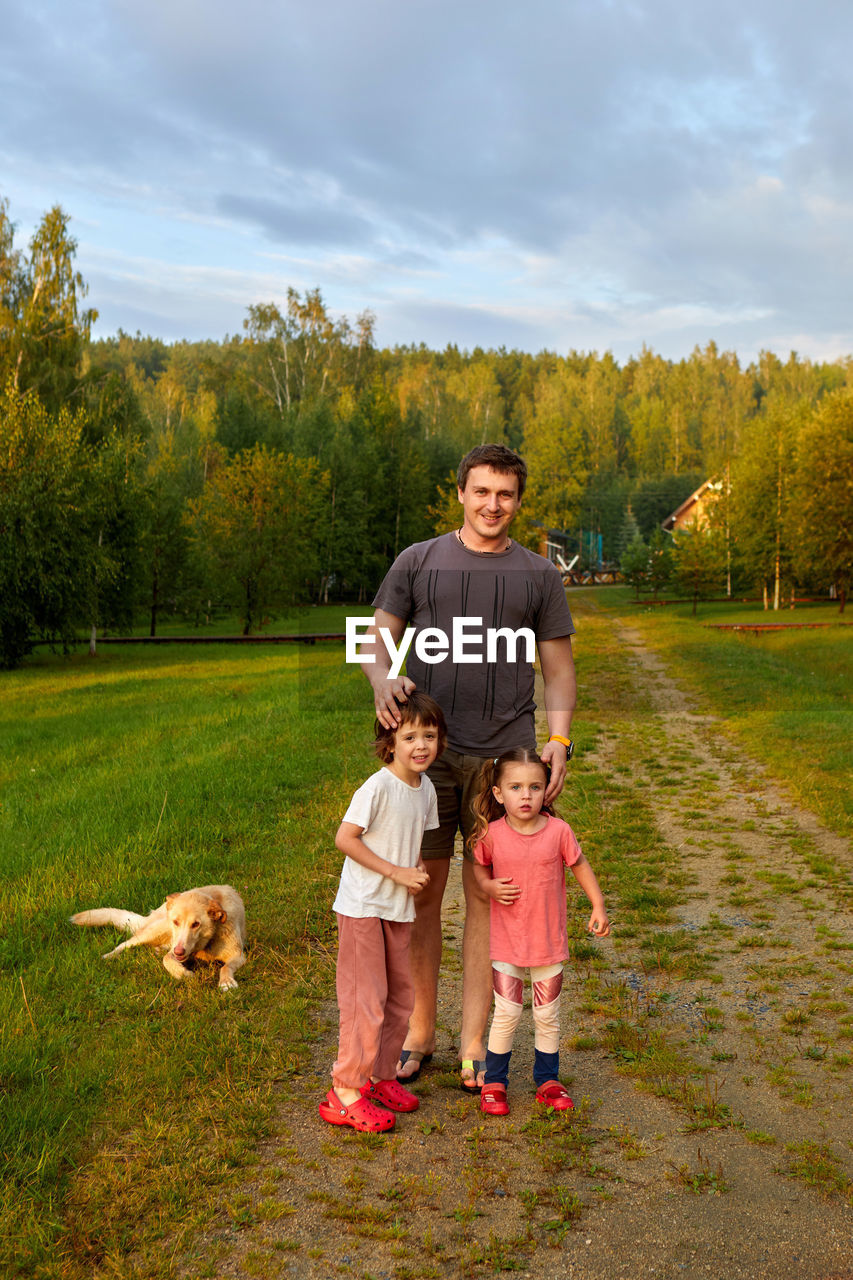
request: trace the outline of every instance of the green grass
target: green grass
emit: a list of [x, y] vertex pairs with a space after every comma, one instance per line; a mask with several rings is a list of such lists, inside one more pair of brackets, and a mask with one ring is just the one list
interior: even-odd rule
[[[0, 1119], [0, 1133], [8, 1157], [0, 1267], [8, 1275], [82, 1277], [97, 1269], [121, 1271], [131, 1254], [150, 1276], [168, 1273], [169, 1257], [207, 1221], [229, 1178], [251, 1163], [272, 1122], [282, 1083], [299, 1071], [310, 1050], [310, 1006], [330, 991], [334, 941], [330, 906], [340, 863], [331, 838], [353, 790], [374, 766], [369, 747], [372, 714], [362, 675], [344, 664], [340, 644], [305, 647], [103, 647], [94, 661], [82, 653], [65, 660], [40, 650], [24, 668], [3, 678], [0, 736], [0, 1058], [10, 1105]], [[212, 974], [177, 985], [150, 951], [130, 952], [107, 964], [100, 956], [118, 940], [111, 930], [78, 931], [66, 921], [73, 911], [100, 904], [147, 911], [172, 890], [211, 881], [235, 883], [247, 900], [250, 948], [238, 993], [220, 997]], [[627, 919], [665, 921], [677, 895], [665, 882], [674, 857], [660, 844], [651, 810], [624, 794], [610, 776], [585, 766], [581, 757], [565, 806], [611, 896], [622, 895]], [[608, 626], [591, 618], [578, 660], [589, 701], [576, 726], [581, 749], [594, 745], [601, 727], [642, 722], [646, 711]], [[579, 892], [571, 900], [578, 966], [595, 970], [596, 946], [583, 941], [586, 904]], [[340, 629], [341, 611], [320, 621], [316, 629]], [[202, 1153], [193, 1150], [199, 1128], [207, 1137]], [[609, 808], [606, 833], [599, 821], [603, 804]], [[232, 1205], [240, 1223], [250, 1210]]]
[[705, 1157], [700, 1150], [698, 1154], [698, 1163], [695, 1169], [686, 1164], [673, 1168], [670, 1176], [675, 1183], [681, 1186], [684, 1190], [693, 1194], [709, 1194], [716, 1195], [723, 1194], [729, 1190], [729, 1186], [725, 1180], [722, 1166], [719, 1162], [716, 1167], [712, 1166], [709, 1158]]
[[[602, 588], [569, 594], [569, 598], [608, 617], [616, 615], [639, 629], [647, 643], [661, 654], [669, 668], [697, 698], [701, 708], [718, 715], [722, 729], [771, 771], [802, 805], [818, 814], [829, 827], [839, 833], [850, 834], [853, 802], [847, 781], [853, 768], [853, 717], [850, 700], [853, 627], [844, 626], [836, 606], [824, 605], [765, 613], [760, 606], [701, 604], [694, 620], [686, 603], [657, 607], [632, 605], [627, 588]], [[830, 627], [757, 634], [711, 630], [705, 625], [720, 622], [791, 623], [825, 621]]]
[[[77, 1275], [146, 1248], [171, 1224], [197, 1222], [226, 1172], [250, 1159], [272, 1116], [276, 1081], [290, 1077], [306, 1052], [309, 1002], [327, 990], [334, 942], [330, 903], [340, 862], [331, 840], [350, 793], [373, 767], [369, 747], [371, 719], [360, 672], [344, 667], [339, 644], [300, 649], [104, 649], [96, 659], [39, 657], [3, 680], [0, 737], [0, 1057], [5, 1097], [0, 1117], [0, 1139], [6, 1157], [0, 1270], [5, 1275]], [[106, 963], [99, 957], [118, 940], [114, 930], [78, 930], [67, 922], [73, 910], [108, 904], [147, 912], [175, 889], [222, 880], [237, 885], [247, 902], [251, 945], [239, 992], [222, 996], [211, 973], [179, 985], [167, 976], [155, 954], [141, 949]], [[203, 1153], [190, 1157], [198, 1124], [206, 1136]]]
[[796, 1178], [828, 1195], [837, 1194], [843, 1196], [853, 1207], [853, 1183], [843, 1169], [838, 1158], [828, 1143], [818, 1143], [811, 1140], [803, 1140], [786, 1145], [787, 1163], [785, 1171], [788, 1177]]
[[[281, 1092], [310, 1059], [313, 1006], [329, 994], [335, 937], [330, 907], [339, 867], [331, 836], [354, 788], [372, 769], [370, 700], [360, 672], [344, 666], [341, 646], [175, 646], [161, 648], [104, 646], [94, 661], [81, 653], [65, 661], [41, 649], [21, 670], [0, 677], [0, 1067], [4, 1092], [0, 1134], [7, 1159], [0, 1211], [0, 1274], [45, 1279], [114, 1274], [168, 1275], [172, 1257], [200, 1230], [271, 1131]], [[574, 733], [579, 750], [561, 803], [603, 885], [620, 945], [634, 946], [647, 972], [671, 982], [699, 977], [700, 953], [672, 916], [687, 891], [676, 851], [663, 844], [643, 786], [632, 779], [636, 763], [678, 786], [679, 748], [662, 751], [652, 706], [635, 682], [613, 616], [637, 625], [702, 705], [719, 713], [722, 726], [833, 826], [843, 826], [840, 773], [849, 733], [845, 675], [850, 632], [800, 631], [791, 638], [706, 632], [685, 606], [633, 611], [622, 591], [572, 592], [583, 613], [576, 645], [580, 698]], [[250, 946], [238, 993], [221, 997], [211, 974], [177, 985], [149, 951], [130, 952], [107, 964], [99, 957], [118, 940], [111, 930], [77, 931], [66, 918], [86, 906], [115, 905], [146, 911], [175, 889], [222, 879], [236, 885], [247, 900]], [[574, 963], [595, 1025], [581, 1043], [608, 1050], [626, 1075], [672, 1101], [698, 1129], [732, 1124], [709, 1086], [696, 1084], [696, 1065], [672, 1044], [652, 1003], [601, 982], [597, 944], [584, 938], [587, 901], [574, 891], [569, 904]], [[548, 1126], [541, 1152], [554, 1167], [593, 1169], [587, 1125]], [[341, 631], [346, 610], [332, 606], [308, 612], [305, 630]], [[719, 1170], [677, 1170], [689, 1190], [723, 1190]], [[547, 1220], [567, 1228], [580, 1204], [542, 1204]], [[503, 1265], [516, 1243], [494, 1240], [479, 1265]], [[612, 756], [605, 769], [588, 758], [605, 733]], [[234, 1200], [229, 1209], [237, 1231], [253, 1211]], [[789, 897], [795, 881], [777, 877], [761, 883]], [[369, 1144], [355, 1143], [346, 1150], [366, 1160]]]

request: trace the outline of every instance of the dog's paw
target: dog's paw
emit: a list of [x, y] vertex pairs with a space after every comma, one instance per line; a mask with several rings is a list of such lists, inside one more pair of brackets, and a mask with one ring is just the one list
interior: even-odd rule
[[232, 977], [228, 979], [219, 978], [219, 987], [220, 991], [230, 991], [238, 988], [238, 984], [235, 979]]

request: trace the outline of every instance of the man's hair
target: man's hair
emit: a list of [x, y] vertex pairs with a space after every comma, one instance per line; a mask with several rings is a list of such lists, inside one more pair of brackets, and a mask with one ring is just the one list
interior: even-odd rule
[[527, 477], [527, 468], [523, 458], [502, 444], [491, 443], [477, 446], [464, 456], [459, 465], [457, 473], [458, 490], [464, 491], [469, 473], [473, 467], [486, 466], [499, 473], [515, 475], [517, 479], [519, 500], [523, 496]]
[[374, 746], [375, 754], [387, 765], [394, 757], [394, 740], [396, 731], [409, 724], [436, 727], [438, 734], [438, 748], [437, 755], [441, 755], [446, 745], [447, 732], [445, 718], [439, 704], [429, 695], [416, 689], [409, 693], [406, 702], [395, 699], [402, 718], [400, 724], [393, 729], [386, 729], [377, 718], [375, 722], [375, 735]]

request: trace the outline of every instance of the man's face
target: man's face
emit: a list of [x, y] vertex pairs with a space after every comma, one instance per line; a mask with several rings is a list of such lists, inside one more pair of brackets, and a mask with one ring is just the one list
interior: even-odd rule
[[501, 550], [506, 542], [508, 529], [522, 502], [518, 496], [518, 477], [511, 473], [498, 472], [487, 466], [476, 466], [468, 473], [464, 490], [458, 490], [458, 496], [464, 511], [463, 541], [474, 550]]

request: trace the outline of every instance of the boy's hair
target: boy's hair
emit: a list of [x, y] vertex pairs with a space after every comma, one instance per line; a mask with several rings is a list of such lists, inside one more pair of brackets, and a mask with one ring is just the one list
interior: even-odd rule
[[394, 737], [397, 730], [408, 724], [420, 724], [426, 727], [435, 727], [438, 732], [438, 756], [445, 750], [447, 734], [445, 718], [440, 706], [431, 696], [416, 689], [409, 694], [406, 701], [395, 700], [402, 716], [401, 723], [393, 729], [386, 729], [377, 718], [375, 722], [375, 735], [374, 746], [375, 754], [387, 765], [394, 757]]
[[518, 487], [518, 499], [522, 498], [526, 484], [527, 468], [523, 458], [502, 444], [491, 443], [477, 446], [464, 456], [459, 465], [457, 472], [457, 482], [459, 490], [464, 491], [469, 473], [473, 467], [486, 466], [497, 472], [516, 476]]
[[[486, 833], [489, 823], [504, 815], [504, 808], [493, 794], [492, 788], [500, 785], [500, 780], [506, 767], [511, 764], [533, 764], [542, 767], [546, 785], [550, 778], [550, 769], [534, 749], [524, 748], [513, 748], [492, 760], [487, 760], [480, 771], [478, 791], [472, 807], [476, 819], [474, 828], [468, 839], [468, 845], [471, 852]], [[554, 816], [552, 804], [542, 804], [541, 812]]]

